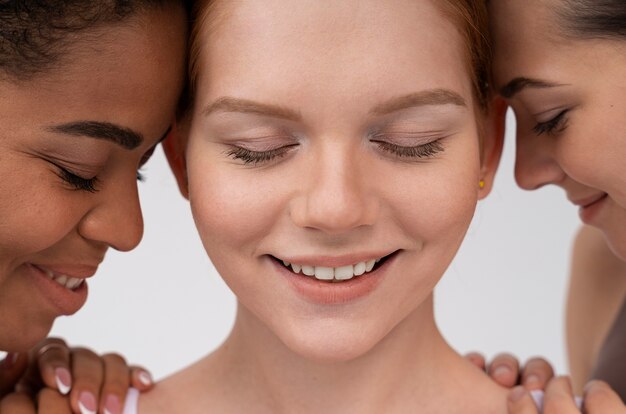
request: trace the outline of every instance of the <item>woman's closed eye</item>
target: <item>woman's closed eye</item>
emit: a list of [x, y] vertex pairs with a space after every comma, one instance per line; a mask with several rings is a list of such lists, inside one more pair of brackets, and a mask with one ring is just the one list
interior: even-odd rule
[[85, 178], [71, 172], [65, 168], [57, 165], [58, 171], [57, 175], [64, 181], [68, 184], [75, 190], [85, 191], [93, 193], [97, 191], [96, 185], [98, 181], [97, 175], [90, 178]]
[[297, 144], [292, 144], [262, 151], [258, 151], [238, 146], [233, 146], [225, 152], [226, 155], [235, 160], [241, 161], [246, 165], [251, 165], [253, 166], [265, 164], [283, 157], [288, 154], [289, 151], [299, 145]]
[[[393, 136], [381, 135], [377, 135], [371, 138], [370, 141], [378, 145], [379, 148], [388, 153], [396, 157], [403, 159], [426, 159], [434, 157], [437, 154], [445, 150], [441, 142], [443, 137], [432, 139], [426, 142], [424, 138], [417, 138], [409, 136], [403, 138], [399, 138], [394, 134]], [[403, 142], [410, 143], [409, 142], [417, 140], [423, 142], [417, 145], [401, 145], [397, 143], [399, 139]]]
[[567, 127], [567, 115], [570, 109], [564, 109], [552, 118], [546, 121], [542, 122], [537, 122], [533, 128], [533, 132], [538, 135], [544, 135], [542, 134], [552, 135], [556, 135], [564, 131]]

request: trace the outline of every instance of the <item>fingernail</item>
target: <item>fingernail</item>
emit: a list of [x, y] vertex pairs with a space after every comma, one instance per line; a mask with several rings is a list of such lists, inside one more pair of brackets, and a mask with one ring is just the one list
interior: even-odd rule
[[539, 386], [540, 382], [540, 377], [534, 374], [532, 374], [527, 377], [526, 378], [524, 382], [525, 385], [531, 387], [535, 387]]
[[81, 414], [96, 414], [96, 403], [94, 395], [91, 392], [84, 391], [79, 395], [78, 406]]
[[520, 400], [526, 395], [526, 391], [523, 387], [519, 386], [517, 386], [510, 392], [509, 397], [510, 401], [515, 402], [519, 401]]
[[501, 365], [496, 368], [493, 372], [493, 376], [502, 379], [503, 376], [508, 376], [510, 375], [512, 371], [509, 367], [505, 365]]
[[113, 395], [110, 395], [106, 398], [104, 410], [104, 414], [121, 414], [121, 407], [120, 402], [117, 396]]
[[148, 372], [144, 371], [142, 371], [138, 374], [138, 378], [141, 383], [146, 386], [150, 386], [153, 384], [153, 380], [151, 376]]
[[59, 391], [62, 395], [66, 395], [69, 393], [72, 384], [70, 372], [65, 368], [55, 368], [55, 380], [57, 387]]

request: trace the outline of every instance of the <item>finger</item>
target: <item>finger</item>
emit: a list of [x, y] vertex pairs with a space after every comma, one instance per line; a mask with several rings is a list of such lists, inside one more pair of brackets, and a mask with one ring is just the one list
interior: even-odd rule
[[100, 390], [103, 383], [104, 375], [103, 363], [100, 357], [90, 350], [83, 348], [72, 348], [71, 353], [72, 372], [74, 383], [70, 396], [70, 405], [74, 413], [88, 414], [96, 414], [100, 396]]
[[522, 371], [522, 384], [529, 390], [544, 390], [548, 381], [554, 377], [554, 372], [550, 363], [546, 360], [538, 356], [527, 361]]
[[26, 354], [8, 353], [0, 363], [0, 398], [5, 395], [14, 391], [14, 388], [19, 379], [25, 371], [28, 363], [28, 357]]
[[592, 381], [585, 386], [583, 406], [585, 411], [584, 412], [588, 414], [626, 413], [626, 408], [618, 394], [605, 383], [601, 381]]
[[72, 377], [70, 369], [70, 350], [65, 341], [59, 338], [48, 338], [38, 344], [31, 353], [37, 362], [38, 373], [45, 386], [57, 390], [61, 395], [66, 395], [70, 392], [72, 385]]
[[101, 393], [100, 412], [106, 412], [112, 414], [121, 414], [123, 405], [130, 383], [130, 369], [123, 357], [117, 354], [107, 354], [102, 356], [102, 360], [104, 364], [104, 381]]
[[38, 404], [38, 414], [70, 414], [72, 413], [68, 397], [61, 394], [57, 391], [49, 388], [43, 388], [38, 394], [37, 398]]
[[556, 377], [549, 381], [546, 387], [546, 391], [544, 397], [544, 414], [570, 414], [580, 413], [575, 403], [570, 380], [568, 377]]
[[507, 402], [508, 414], [538, 414], [538, 410], [536, 405], [533, 399], [528, 391], [521, 386], [517, 386], [511, 390], [508, 396]]
[[0, 403], [0, 414], [35, 414], [36, 410], [34, 402], [29, 395], [25, 392], [16, 392], [8, 395], [4, 397]]
[[131, 366], [131, 386], [141, 392], [147, 391], [153, 388], [154, 384], [153, 378], [149, 371], [142, 367], [136, 366]]
[[509, 354], [504, 353], [496, 356], [488, 367], [488, 374], [494, 381], [503, 386], [510, 388], [517, 385], [519, 376], [519, 364], [518, 359]]
[[464, 356], [468, 360], [473, 364], [479, 368], [484, 371], [486, 366], [486, 362], [484, 356], [481, 354], [477, 352], [471, 352]]

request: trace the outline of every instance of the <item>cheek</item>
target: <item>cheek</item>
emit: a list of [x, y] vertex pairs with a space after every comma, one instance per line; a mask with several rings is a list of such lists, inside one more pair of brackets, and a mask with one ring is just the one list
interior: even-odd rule
[[30, 255], [40, 252], [52, 246], [63, 238], [76, 227], [86, 210], [73, 191], [62, 188], [62, 184], [50, 182], [57, 177], [50, 178], [53, 173], [46, 171], [28, 174], [1, 174], [5, 171], [0, 171], [1, 175], [6, 178], [0, 183], [0, 193], [2, 197], [0, 201], [0, 215], [3, 219], [0, 225], [0, 258], [3, 266], [19, 264], [13, 262], [25, 259]]
[[195, 222], [206, 249], [210, 256], [215, 249], [224, 248], [220, 254], [226, 253], [229, 248], [234, 248], [244, 254], [252, 253], [256, 242], [268, 233], [279, 214], [281, 205], [276, 196], [277, 182], [273, 180], [256, 180], [257, 174], [252, 174], [243, 167], [220, 164], [208, 168], [191, 158], [188, 162], [189, 180], [189, 198]]

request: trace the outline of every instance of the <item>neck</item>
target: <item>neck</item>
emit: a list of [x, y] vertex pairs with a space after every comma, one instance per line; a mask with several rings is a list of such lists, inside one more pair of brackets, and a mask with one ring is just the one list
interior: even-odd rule
[[[434, 323], [432, 296], [362, 356], [346, 361], [312, 361], [291, 351], [267, 327], [245, 308], [240, 305], [234, 328], [228, 340], [212, 357], [213, 362], [220, 360], [232, 369], [219, 371], [229, 373], [224, 384], [237, 389], [235, 394], [253, 399], [261, 406], [265, 406], [268, 412], [353, 412], [366, 413], [404, 411], [413, 405], [426, 412], [437, 412], [443, 407], [466, 407], [468, 397], [496, 391], [496, 387], [477, 370], [466, 362], [446, 344]], [[482, 403], [483, 412], [491, 412]]]

